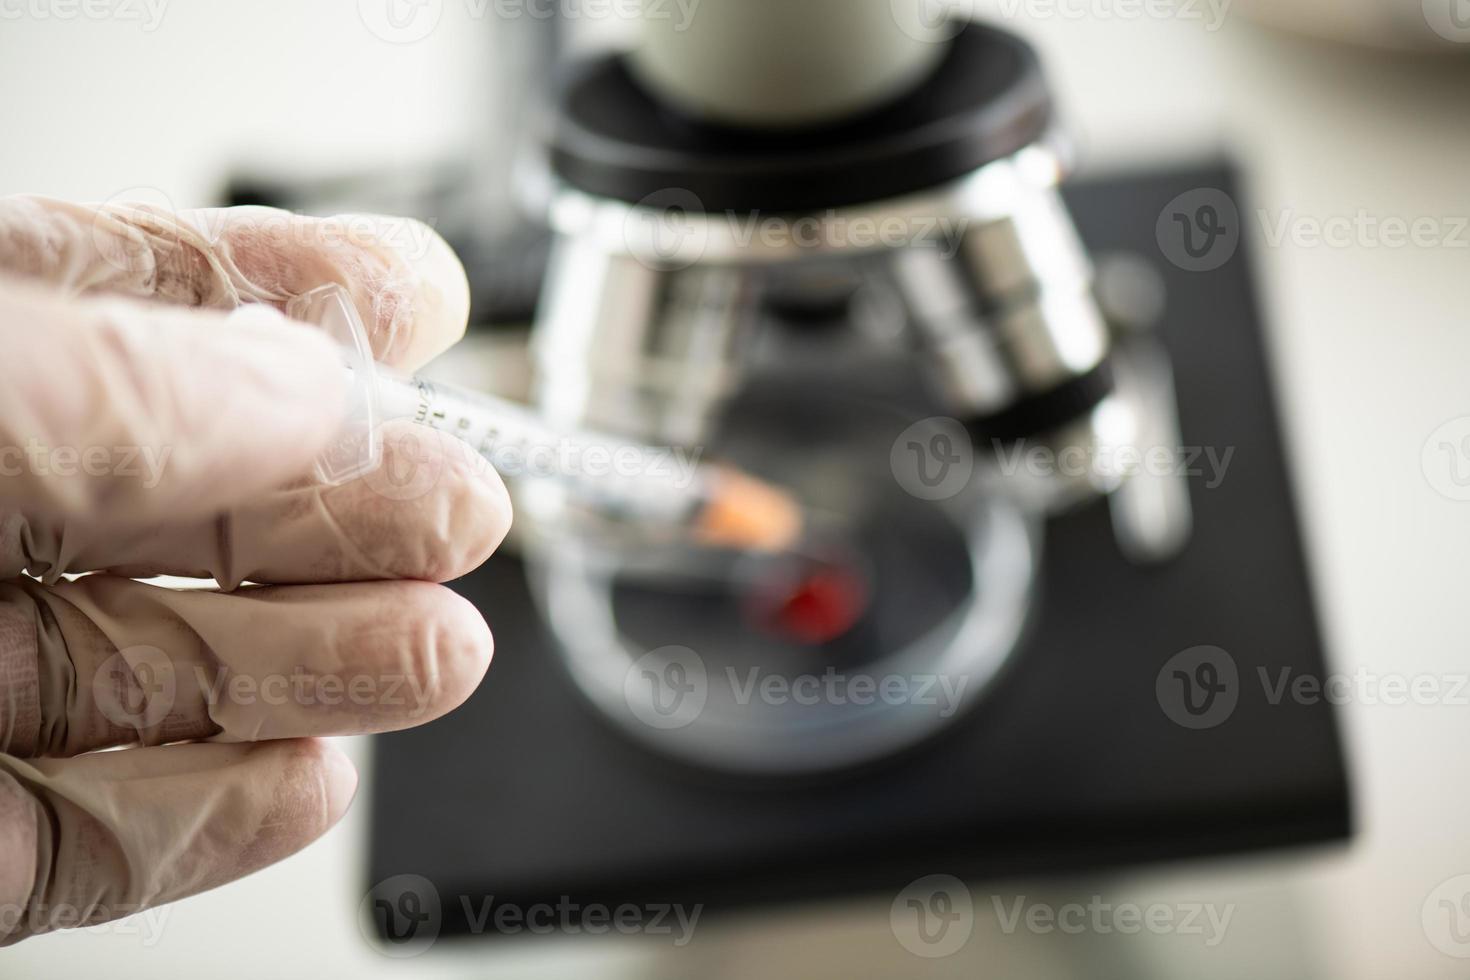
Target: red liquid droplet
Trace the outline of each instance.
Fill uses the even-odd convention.
[[[811,645],[820,645],[834,640],[848,632],[862,616],[867,606],[867,591],[860,577],[843,567],[822,566],[803,575],[788,587],[768,595],[758,605],[761,623],[769,630],[785,638]]]

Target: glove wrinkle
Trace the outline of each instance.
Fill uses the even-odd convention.
[[[342,553],[339,559],[333,563],[335,567],[327,578],[341,577],[345,572],[350,572],[354,578],[361,580],[383,579],[388,580],[402,577],[402,569],[391,568],[358,545],[357,539],[362,532],[345,526],[329,503],[330,493],[314,487],[310,493],[310,503],[313,510],[330,530]]]
[[[0,852],[8,859],[0,863],[0,947],[13,944],[26,936],[27,913],[40,883],[41,869],[50,867],[55,824],[54,815],[49,813],[40,800],[27,791],[8,768],[23,765],[0,754]]]
[[[0,752],[34,755],[40,743],[42,723],[39,632],[42,626],[27,610],[35,608],[28,600],[14,601],[9,588],[0,585],[0,707]]]
[[[146,287],[146,295],[187,306],[233,309],[240,305],[240,290],[212,246],[197,227],[173,214],[152,208],[116,204],[106,210],[121,222],[138,230],[145,237],[154,260],[154,274]]]
[[[18,512],[0,513],[0,579],[8,579],[29,573],[39,577],[41,573],[32,569],[43,568],[42,549],[39,543],[46,539],[46,535],[36,535],[32,527],[32,522]]]
[[[26,599],[33,610],[35,626],[33,638],[37,669],[35,712],[37,716],[37,733],[27,754],[44,755],[67,743],[70,711],[65,709],[48,711],[46,705],[73,705],[76,699],[75,666],[69,656],[48,656],[48,651],[67,650],[62,628],[49,606],[36,602],[27,595]],[[4,750],[20,754],[16,748],[10,747]]]
[[[216,518],[214,539],[213,560],[209,566],[216,581],[223,590],[232,591],[238,588],[244,579],[234,565],[234,521],[232,511],[225,510]]]

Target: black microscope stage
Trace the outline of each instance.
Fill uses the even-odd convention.
[[[709,909],[871,892],[893,895],[921,875],[950,874],[969,879],[1080,870],[1334,840],[1350,832],[1347,781],[1333,710],[1324,700],[1273,699],[1261,676],[1325,676],[1324,657],[1245,249],[1213,272],[1184,272],[1161,255],[1155,225],[1168,202],[1197,187],[1236,192],[1230,171],[1212,168],[1078,183],[1066,195],[1092,254],[1129,252],[1155,265],[1169,292],[1160,338],[1174,360],[1184,444],[1233,452],[1224,481],[1191,480],[1196,532],[1182,556],[1161,568],[1137,568],[1119,556],[1105,504],[1091,505],[1047,525],[1037,609],[1022,650],[984,701],[941,736],[888,763],[824,779],[760,781],[700,771],[640,749],[596,714],[569,681],[539,620],[519,561],[502,556],[454,586],[481,608],[497,636],[496,658],[482,689],[458,712],[423,728],[377,738],[372,795],[371,883],[401,875],[423,876],[439,891],[445,933],[469,931],[487,895],[502,905],[701,903]],[[1162,695],[1175,665],[1189,677],[1227,685],[1228,718],[1200,726],[1175,723]],[[1205,675],[1170,658],[1199,646],[1225,650],[1235,671]]]

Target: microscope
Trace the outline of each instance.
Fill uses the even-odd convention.
[[[1033,605],[1037,550],[1047,516],[1108,496],[1118,545],[1137,563],[1167,563],[1189,538],[1189,497],[1176,465],[1142,469],[1145,453],[1179,446],[1168,363],[1143,336],[1120,338],[1095,296],[1092,265],[1058,192],[1068,160],[1036,54],[1009,32],[946,17],[919,0],[703,0],[687,19],[662,0],[646,0],[632,49],[572,64],[552,111],[546,145],[552,251],[532,339],[538,407],[556,424],[595,428],[649,443],[728,456],[832,511],[855,514],[849,545],[865,575],[871,615],[823,647],[787,644],[679,586],[678,577],[741,579],[736,557],[672,555],[636,541],[611,558],[586,544],[598,533],[529,487],[519,513],[550,545],[535,549],[536,590],[577,685],[623,730],[646,744],[701,766],[755,773],[809,773],[874,761],[928,739],[979,699],[1015,651]],[[739,702],[734,666],[765,671],[857,670],[882,676],[946,676],[963,691],[963,704],[943,713],[904,704],[800,706]],[[698,674],[699,712],[684,725],[656,725],[658,701]],[[935,580],[921,596],[907,591],[926,576]],[[657,565],[657,584],[637,567]]]
[[[700,0],[642,0],[631,46],[563,56],[523,195],[551,230],[531,329],[493,359],[548,420],[734,466],[790,493],[807,512],[819,572],[784,558],[689,546],[581,507],[534,480],[515,484],[518,541],[454,587],[486,614],[499,648],[489,679],[464,707],[432,725],[376,740],[371,876],[377,898],[441,908],[443,933],[497,932],[466,912],[482,903],[753,906],[872,892],[887,902],[937,873],[972,881],[1337,840],[1349,832],[1347,781],[1331,705],[1265,698],[1256,676],[1324,674],[1324,657],[1248,263],[1248,244],[1209,271],[1169,258],[1182,205],[1201,193],[1238,195],[1233,169],[1217,162],[1062,182],[1071,162],[1035,52],[1008,30],[939,15],[921,0]],[[454,208],[421,208],[461,250],[480,311],[521,293],[473,233],[454,235]],[[1229,472],[1202,479],[1187,446],[1229,453]]]

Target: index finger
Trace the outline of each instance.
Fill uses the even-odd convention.
[[[412,371],[449,347],[465,333],[469,311],[469,290],[463,267],[442,237],[420,221],[371,215],[343,215],[319,219],[261,206],[172,212],[155,207],[115,203],[84,205],[35,196],[0,197],[0,270],[24,274],[69,293],[112,292],[192,306],[231,309],[245,302],[264,302],[282,310],[294,297],[331,282],[347,287],[367,327],[377,360]]]
[[[13,517],[78,522],[77,529],[187,521],[217,514],[310,471],[312,461],[339,431],[346,408],[346,379],[339,351],[319,332],[273,318],[231,318],[221,313],[112,299],[68,301],[0,276],[0,478],[0,533],[30,535]]]

